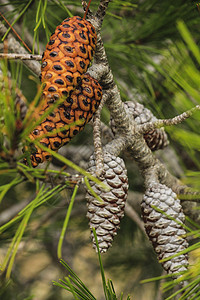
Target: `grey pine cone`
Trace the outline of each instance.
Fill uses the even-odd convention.
[[[16,88],[16,84],[13,84],[13,81],[8,76],[8,86],[11,91],[13,90],[13,94],[15,95],[15,102],[14,100],[15,108],[15,112],[17,116],[18,117],[19,117],[21,121],[23,121],[26,115],[27,111],[27,106],[26,104],[27,102],[25,97],[21,91],[17,86]],[[0,88],[1,92],[4,92],[5,88],[5,80],[3,76],[2,72],[0,72]]]
[[[87,216],[89,219],[89,224],[91,231],[91,237],[93,244],[93,246],[96,250],[96,245],[93,233],[91,228],[95,228],[97,236],[100,252],[106,252],[112,244],[113,239],[117,232],[120,226],[120,219],[124,216],[124,212],[125,202],[127,198],[128,184],[127,171],[123,160],[119,157],[114,156],[107,152],[104,152],[104,167],[105,173],[102,182],[106,184],[110,187],[110,191],[106,191],[101,189],[97,184],[91,181],[90,184],[92,188],[95,192],[104,202],[99,202],[88,190],[86,196],[88,209]],[[89,160],[89,166],[88,171],[94,175],[96,168],[94,155],[92,155]]]
[[[180,201],[175,193],[169,188],[164,185],[154,182],[153,182],[146,191],[141,205],[142,211],[142,215],[145,225],[145,229],[148,236],[153,245],[154,249],[157,254],[159,260],[161,260],[170,257],[175,254],[177,254],[181,251],[186,249],[189,246],[185,237],[186,232],[182,225],[184,223],[185,217],[181,206]],[[180,254],[180,255],[170,259],[162,263],[164,269],[170,274],[174,274],[178,272],[184,271],[187,269],[188,261],[186,254]],[[158,210],[154,208],[155,206]]]
[[[24,120],[25,116],[26,116],[27,110],[26,99],[22,93],[17,87],[15,90],[16,94],[15,99],[15,106],[17,117],[19,113],[19,116],[20,120]]]
[[[145,108],[142,104],[135,102],[137,103],[135,103],[131,101],[126,101],[128,102],[124,102],[124,106],[127,113],[134,118],[135,122],[139,125],[141,125],[148,122],[153,122],[157,120],[157,119],[152,113],[149,109]],[[169,143],[166,132],[165,132],[163,128],[159,128],[161,129],[156,129],[152,130],[144,135],[144,138],[149,148],[153,151],[157,150],[162,149],[168,145]],[[114,120],[111,120],[110,124],[112,130],[114,134],[116,133],[116,129]]]

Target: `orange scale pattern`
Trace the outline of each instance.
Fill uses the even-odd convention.
[[[41,70],[41,81],[43,85],[43,94],[39,108],[35,112],[35,120],[39,118],[59,99],[63,100],[61,104],[56,108],[30,133],[29,138],[33,140],[37,139],[41,144],[54,151],[56,151],[61,147],[66,144],[78,133],[83,130],[85,125],[89,122],[99,105],[102,97],[102,89],[98,81],[93,78],[86,73],[95,52],[97,37],[95,30],[91,23],[79,17],[66,18],[56,29],[50,38],[43,56]],[[34,145],[30,145],[31,159],[32,166],[35,167],[40,163],[52,159],[49,153]]]
[[[31,140],[38,139],[40,143],[52,150],[56,151],[64,145],[68,143],[74,136],[84,129],[84,127],[92,118],[94,113],[97,109],[100,103],[102,96],[102,89],[99,83],[94,79],[86,73],[82,81],[83,83],[68,96],[60,106],[56,108],[53,112],[49,114],[43,122],[33,130],[29,136]],[[51,159],[51,155],[47,152],[40,149],[39,147],[35,146],[33,151],[31,153],[31,163],[35,168],[38,164]],[[84,90],[88,88],[91,92],[84,96]],[[51,108],[48,104],[46,109]],[[99,95],[96,98],[95,95]]]
[[[80,83],[84,73],[86,72],[94,53],[96,45],[97,39],[95,30],[91,23],[86,20],[76,16],[75,17],[66,19],[57,27],[50,40],[43,55],[41,75],[41,81],[44,83],[49,82],[48,86],[43,87],[45,95],[51,95],[53,98],[54,92],[54,86],[55,80],[59,82],[64,82],[63,86],[68,93]]]

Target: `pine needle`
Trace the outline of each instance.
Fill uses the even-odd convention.
[[[57,255],[60,260],[62,257],[62,248],[63,242],[65,235],[66,231],[69,221],[73,206],[76,194],[77,194],[78,189],[78,185],[76,185],[73,192],[70,202],[69,207],[68,205],[67,213],[65,219],[63,223],[63,225],[59,240],[57,250]]]

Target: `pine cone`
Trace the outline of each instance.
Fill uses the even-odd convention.
[[[184,236],[185,236],[186,232],[182,225],[183,225],[185,218],[180,202],[175,193],[169,188],[164,185],[154,182],[153,182],[146,191],[141,205],[142,210],[142,214],[145,225],[145,229],[148,236],[151,241],[159,260],[167,258],[184,250],[188,247],[188,244]],[[173,274],[177,272],[184,271],[187,269],[188,262],[186,254],[180,254],[180,255],[170,259],[162,263],[163,267],[169,274]],[[159,210],[163,212],[157,211]]]
[[[127,198],[128,184],[127,171],[125,167],[124,161],[119,157],[114,156],[109,153],[105,152],[104,155],[104,167],[105,173],[102,182],[108,185],[112,189],[107,192],[103,190],[95,183],[91,181],[90,184],[93,189],[96,193],[104,202],[102,203],[97,200],[89,191],[87,191],[86,198],[88,202],[88,209],[87,216],[89,219],[89,224],[91,231],[91,237],[93,244],[93,246],[96,250],[96,245],[92,230],[93,226],[96,230],[96,231],[100,252],[106,252],[107,250],[112,244],[113,239],[116,234],[120,226],[120,219],[124,216],[124,212],[125,202]],[[94,175],[96,169],[94,156],[92,155],[90,158],[88,171]]]
[[[16,92],[15,103],[16,112],[17,116],[19,115],[20,120],[22,120],[23,121],[26,115],[27,111],[27,107],[26,103],[27,103],[26,99],[22,93],[20,89],[16,88],[15,91]]]
[[[145,108],[142,104],[138,103],[135,103],[131,101],[126,101],[128,102],[124,102],[124,106],[127,113],[134,118],[135,122],[139,125],[149,122],[155,122],[157,119],[152,113],[149,109]],[[168,145],[169,143],[167,136],[167,135],[164,130],[165,129],[159,128],[161,129],[156,129],[152,130],[144,135],[144,138],[149,148],[153,151],[157,150],[162,149]],[[114,120],[111,120],[111,128],[114,134],[116,133],[116,129]]]
[[[97,40],[95,29],[90,22],[75,15],[74,17],[65,19],[61,24],[57,26],[54,33],[52,34],[44,52],[42,60],[41,73],[41,82],[44,84],[43,93],[44,98],[55,101],[56,99],[69,96],[69,92],[75,89],[80,84],[84,74],[87,70],[94,54]]]
[[[90,121],[98,107],[100,103],[102,96],[102,89],[98,81],[93,78],[86,73],[83,78],[81,85],[76,89],[72,92],[70,96],[66,98],[60,106],[54,109],[54,111],[50,114],[30,133],[29,137],[32,141],[38,138],[40,143],[50,149],[56,151],[66,144],[76,135],[83,130],[86,124]],[[42,150],[40,147],[31,145],[30,149],[31,155],[31,162],[33,167],[36,167],[38,164],[51,159],[51,155],[47,152]],[[35,110],[35,114],[37,114],[36,119],[41,117],[50,107],[51,103],[50,103],[44,99],[46,104],[44,105],[45,109],[41,110],[42,111]],[[57,128],[58,132],[53,134],[53,133]],[[82,121],[81,124],[78,122]]]
[[[27,101],[25,97],[21,91],[8,76],[7,80],[8,82],[8,88],[9,88],[11,92],[12,90],[15,86],[15,90],[13,91],[13,95],[15,92],[15,98],[14,102],[15,108],[15,113],[18,118],[22,121],[23,121],[26,115],[27,111],[27,104],[26,106]],[[1,71],[0,74],[0,89],[2,93],[5,93],[5,79]]]
[[[36,121],[46,114],[49,108],[60,99],[64,101],[50,113],[46,117],[40,124],[33,129],[29,136],[30,140],[38,139],[41,145],[54,151],[58,151],[63,146],[67,144],[74,136],[80,132],[93,116],[99,105],[102,97],[102,89],[99,82],[86,73],[94,55],[97,41],[97,35],[95,29],[91,23],[83,18],[76,16],[65,19],[60,25],[56,27],[55,31],[51,36],[42,57],[41,74],[40,79],[43,85],[43,91],[40,104],[33,115]],[[23,150],[25,151],[29,150],[32,167],[36,167],[40,163],[51,159],[50,152],[44,150],[38,145],[31,144]],[[27,159],[23,160],[27,165]]]

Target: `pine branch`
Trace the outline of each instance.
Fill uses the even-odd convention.
[[[98,19],[89,13],[88,18],[96,29],[97,33],[97,45],[93,64],[89,71],[90,75],[97,79],[100,83],[104,91],[106,91],[106,103],[110,111],[111,117],[113,118],[118,129],[118,134],[114,140],[113,140],[105,146],[106,150],[114,155],[119,155],[119,153],[127,148],[135,161],[136,161],[144,178],[146,187],[156,178],[163,184],[172,188],[172,190],[178,194],[181,189],[181,193],[188,192],[188,187],[182,185],[181,181],[172,175],[160,161],[154,156],[149,148],[146,144],[142,134],[138,129],[138,127],[132,118],[131,120],[126,113],[117,85],[115,84],[112,72],[108,62],[105,50],[100,34],[99,22]],[[176,121],[177,122],[189,116],[192,112],[186,112],[180,117],[172,119],[172,123]]]
[[[26,53],[26,54],[9,53],[0,53],[0,60],[1,58],[6,59],[10,59],[8,60],[12,59],[17,60],[15,59],[26,60],[40,61],[42,60],[42,56],[40,55],[35,55]]]
[[[94,146],[95,153],[96,167],[96,176],[99,178],[105,173],[104,168],[104,162],[102,145],[101,138],[101,123],[100,116],[102,108],[104,104],[104,98],[105,100],[104,96],[99,107],[93,118],[93,128]]]
[[[20,44],[13,36],[13,35],[9,33],[7,37],[7,42],[8,48],[9,50],[15,52],[13,53],[24,54],[29,54]],[[31,61],[27,60],[28,61],[24,61],[24,63],[35,75],[39,76],[41,71],[41,67],[39,62],[30,60]],[[2,24],[4,23],[0,22],[0,35],[4,35],[7,31],[7,28]]]
[[[144,234],[146,234],[145,232],[144,225],[141,219],[136,212],[132,206],[127,202],[125,208],[125,212],[129,218],[131,218],[137,225]]]
[[[5,12],[12,13],[15,9],[13,5],[12,4],[8,4],[8,1],[6,0],[0,0],[0,2],[2,5],[3,14]],[[33,45],[34,40],[33,37],[27,29],[28,28],[24,28],[24,32],[23,33],[24,39],[29,45]],[[38,49],[38,45],[39,47],[39,53],[41,53],[43,48],[43,45],[40,43],[39,42],[39,46],[37,42],[34,47],[34,50],[37,54]],[[14,27],[17,31],[17,32],[21,32],[22,28],[21,26],[16,23],[15,22]],[[18,13],[16,14],[15,15],[15,20],[18,16]]]
[[[101,0],[95,16],[96,16],[96,19],[97,17],[99,23],[99,27],[101,27],[105,16],[106,15],[106,11],[108,6],[111,1],[112,0]]]
[[[188,118],[192,116],[195,112],[200,110],[200,105],[196,105],[196,106],[187,111],[183,112],[182,114],[178,115],[171,119],[156,120],[155,122],[149,122],[142,125],[139,125],[138,132],[143,133],[143,134],[148,132],[154,129],[163,127],[164,126],[170,126],[179,124],[186,120]]]

